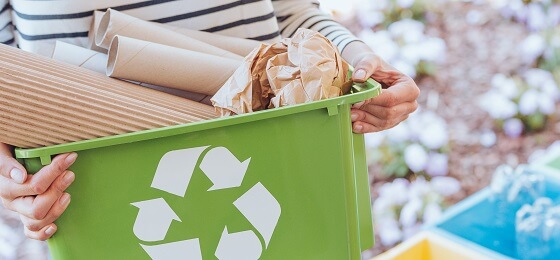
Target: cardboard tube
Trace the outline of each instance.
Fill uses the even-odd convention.
[[[219,48],[186,36],[145,21],[119,12],[109,8],[102,18],[95,36],[95,41],[98,47],[109,49],[112,40],[116,35],[123,36],[161,44],[192,51],[199,52],[241,61],[243,57]]]
[[[52,58],[56,60],[81,67],[106,75],[106,69],[108,61],[108,55],[84,48],[59,41],[57,41],[55,47]],[[180,97],[203,103],[211,106],[210,97],[206,95],[182,90],[169,88],[143,83],[130,81],[131,83],[140,85],[144,87],[156,90]]]
[[[103,16],[105,12],[95,10],[93,15],[91,24],[90,29],[88,33],[88,48],[94,51],[106,54],[107,53],[107,49],[102,48],[96,45],[95,42],[95,33],[98,31],[99,25]]]
[[[106,71],[108,56],[105,54],[63,42],[57,40],[53,53],[52,58],[66,63],[71,64],[101,73],[105,75]]]
[[[241,62],[212,55],[181,49],[160,44],[135,39],[121,36],[116,36],[113,40],[109,52],[109,60],[107,70],[108,76],[152,84],[154,85],[184,90],[207,95],[214,95],[241,64]]]
[[[215,118],[212,107],[188,100],[176,97],[117,80],[80,68],[67,65],[10,47],[0,45],[0,142],[24,148],[30,148],[53,145],[156,128],[173,125],[194,122]],[[172,108],[181,106],[183,109]]]
[[[172,26],[164,24],[158,24],[161,26],[175,32],[220,48],[244,57],[251,53],[255,48],[259,47],[261,43],[258,41],[234,37],[194,30],[189,29],[185,28]]]

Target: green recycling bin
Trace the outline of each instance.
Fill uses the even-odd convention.
[[[36,149],[16,149],[16,155],[31,174],[50,163],[53,156],[68,152],[77,152],[80,157],[70,169],[76,173],[76,180],[67,191],[73,196],[67,211],[57,221],[58,231],[48,242],[53,259],[329,259],[360,259],[360,253],[374,244],[369,187],[363,135],[352,134],[349,110],[352,104],[380,94],[381,85],[371,80],[354,88],[354,93],[332,99],[224,118]]]

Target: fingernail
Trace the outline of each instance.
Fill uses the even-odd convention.
[[[75,178],[75,174],[72,172],[70,171],[69,170],[63,178],[63,184],[66,186],[68,186],[73,182]]]
[[[354,129],[355,131],[360,132],[362,131],[363,127],[362,125],[358,124],[354,127]]]
[[[15,168],[10,171],[10,177],[15,181],[20,184],[24,182],[24,177],[25,177],[23,172],[19,169],[17,168]]]
[[[70,194],[66,193],[64,194],[63,194],[60,200],[60,204],[64,206],[68,204],[70,200]]]
[[[78,155],[76,153],[72,153],[66,157],[65,162],[67,166],[69,166],[74,163]]]
[[[366,78],[366,71],[362,69],[358,69],[354,74],[354,79],[356,79],[365,80]]]
[[[351,116],[351,120],[354,121],[358,119],[358,114],[356,113],[352,113]]]
[[[50,236],[54,234],[55,230],[55,228],[51,226],[49,227],[45,230],[45,234],[48,236]]]

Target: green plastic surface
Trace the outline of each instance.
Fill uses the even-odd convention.
[[[59,231],[48,241],[53,259],[150,259],[140,244],[155,245],[188,239],[199,238],[203,259],[217,259],[215,253],[225,225],[230,233],[251,230],[258,234],[257,230],[232,203],[260,181],[280,204],[281,214],[268,246],[263,245],[261,259],[360,259],[360,253],[373,245],[372,214],[363,135],[353,134],[351,128],[350,105],[375,96],[381,92],[380,84],[370,80],[360,87],[361,91],[332,99],[213,120],[36,149],[16,149],[16,155],[23,162],[30,173],[36,172],[44,165],[49,164],[53,155],[69,152],[78,152],[79,158],[70,169],[76,173],[76,180],[67,191],[73,196],[69,208],[57,221]],[[208,191],[213,184],[200,168],[201,159],[197,163],[184,198],[151,187],[158,164],[164,155],[170,151],[208,146],[200,158],[212,148],[225,147],[240,161],[252,158],[240,187]],[[152,242],[141,241],[132,230],[140,210],[130,203],[163,197],[182,221],[173,221],[163,241]],[[263,241],[262,233],[258,238]]]

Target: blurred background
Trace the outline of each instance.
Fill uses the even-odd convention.
[[[405,122],[388,131],[366,135],[368,145],[374,216],[376,226],[377,244],[364,258],[376,255],[411,237],[421,229],[422,225],[437,222],[445,209],[488,185],[497,167],[502,164],[516,165],[535,161],[549,153],[558,153],[560,146],[560,128],[558,104],[560,100],[560,1],[484,0],[467,1],[387,0],[358,0],[348,1],[322,0],[323,8],[332,14],[392,65],[414,78],[421,90],[420,109]]]
[[[365,260],[391,248],[417,233],[423,225],[437,222],[446,208],[460,201],[489,184],[496,168],[502,164],[516,165],[531,162],[551,153],[560,153],[560,115],[558,111],[560,99],[560,1],[484,0],[467,1],[423,0],[321,0],[322,8],[350,29],[389,63],[414,78],[422,91],[419,101],[421,107],[407,121],[388,131],[366,135],[370,169],[374,216],[376,224],[376,246],[363,254]],[[0,259],[47,259],[45,243],[25,239],[18,216],[0,207]]]

